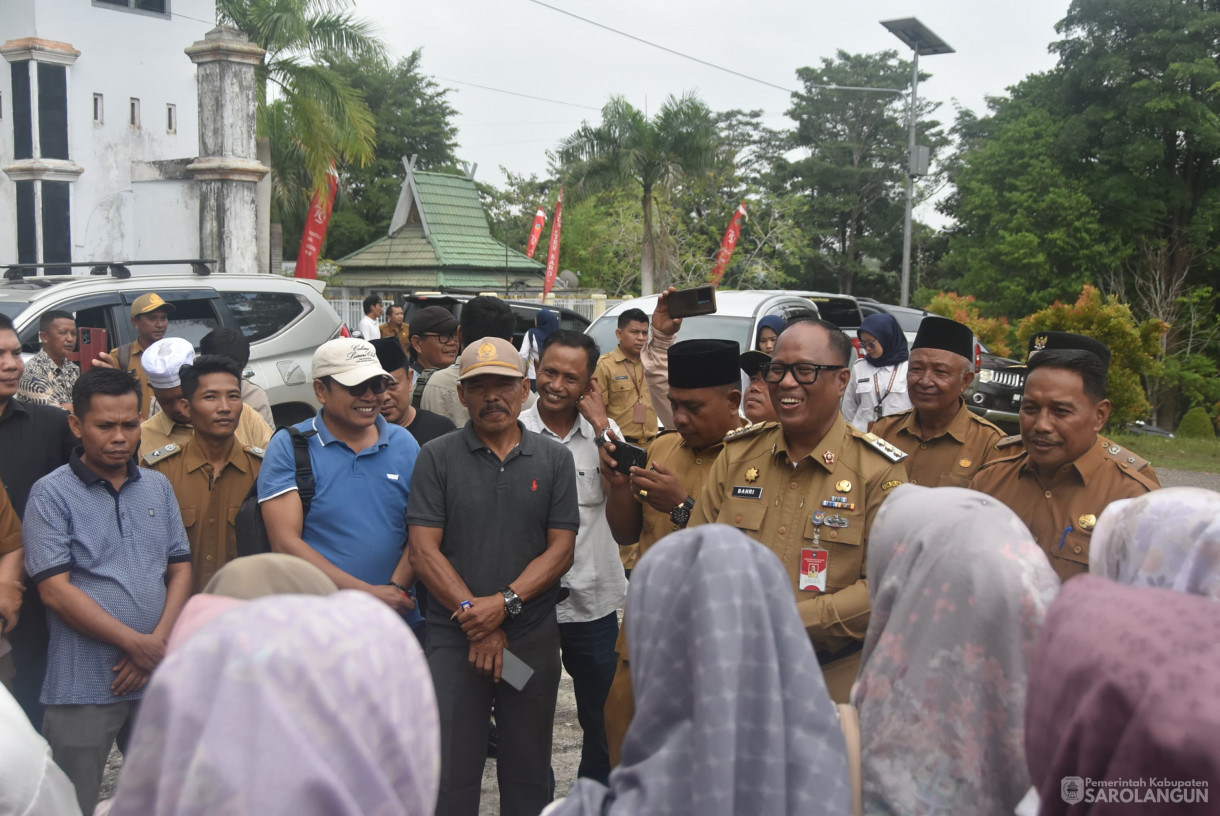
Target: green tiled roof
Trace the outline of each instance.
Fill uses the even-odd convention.
[[[468,177],[426,172],[410,172],[405,184],[413,187],[415,195],[406,224],[396,232],[338,260],[341,272],[334,283],[349,286],[492,287],[503,284],[506,266],[511,280],[524,280],[529,285],[542,285],[544,266],[492,238],[474,182]],[[422,214],[414,213],[417,204]]]

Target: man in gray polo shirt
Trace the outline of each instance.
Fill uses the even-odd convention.
[[[498,770],[502,816],[536,816],[550,800],[550,764],[553,722],[560,672],[560,638],[555,609],[560,579],[573,563],[576,533],[580,521],[573,457],[560,443],[526,431],[518,420],[529,387],[516,349],[506,339],[486,338],[470,343],[461,355],[458,393],[471,418],[462,430],[434,440],[421,451],[414,470],[407,513],[410,563],[428,590],[425,618],[428,625],[427,654],[436,690],[441,724],[441,784],[436,812],[438,816],[474,816],[478,813],[489,718],[494,699],[498,738]],[[519,691],[500,681],[506,647],[535,672]]]

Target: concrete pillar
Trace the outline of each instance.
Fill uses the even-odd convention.
[[[591,297],[593,301],[593,310],[592,319],[599,317],[606,311],[607,305],[607,296],[602,293],[594,293]]]
[[[199,155],[186,170],[200,184],[200,251],[203,258],[217,260],[213,271],[251,274],[259,272],[259,214],[257,184],[270,170],[259,160],[256,136],[257,85],[255,72],[266,52],[232,28],[218,26],[207,33],[203,39],[186,48],[185,52],[197,66],[199,117]]]

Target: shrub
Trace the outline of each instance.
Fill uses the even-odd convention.
[[[1007,318],[982,318],[976,299],[973,295],[960,296],[955,292],[939,292],[934,294],[924,307],[930,312],[967,325],[992,353],[1002,357],[1012,357],[1011,328]]]
[[[1188,438],[1205,438],[1210,439],[1216,437],[1212,426],[1212,422],[1204,407],[1200,406],[1195,406],[1186,413],[1176,432],[1177,436]]]

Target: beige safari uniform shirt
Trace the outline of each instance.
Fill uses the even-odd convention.
[[[229,561],[237,558],[236,528],[235,523],[238,510],[257,479],[264,453],[264,448],[234,444],[228,461],[220,473],[216,474],[192,438],[182,446],[172,443],[172,449],[163,448],[143,454],[144,464],[168,477],[177,498],[192,553],[193,592],[199,592],[217,571]]]
[[[172,442],[182,447],[195,436],[192,426],[175,423],[163,410],[141,424],[141,451],[145,454],[164,447]],[[235,434],[238,446],[266,448],[273,433],[272,429],[257,411],[243,406]]]
[[[1119,445],[1106,437],[1099,435],[1098,440],[1101,447],[1119,463],[1126,462],[1130,468],[1135,470],[1153,483],[1157,489],[1161,487],[1158,477],[1150,462],[1137,454]],[[1012,457],[1024,451],[1023,440],[1019,433],[1004,438],[995,445],[1002,458]]]
[[[144,349],[138,339],[129,343],[131,350],[130,359],[126,370],[135,374],[142,387],[142,399],[140,409],[141,421],[149,418],[152,407],[155,402],[155,397],[142,363],[142,356]],[[110,350],[111,355],[118,363],[121,347]]]
[[[883,417],[874,424],[871,432],[907,453],[909,457],[904,463],[911,483],[928,486],[950,486],[967,487],[974,475],[985,463],[1004,457],[995,445],[1004,437],[1004,432],[992,423],[969,410],[964,401],[960,401],[959,410],[947,428],[934,438],[924,438],[915,408],[896,415]]]
[[[1159,483],[1142,472],[1136,463],[1112,450],[1124,451],[1099,437],[1093,446],[1077,460],[1062,467],[1050,481],[1044,482],[1030,465],[1027,452],[1021,450],[1017,455],[995,461],[980,470],[970,484],[971,488],[988,494],[1005,503],[1027,526],[1062,581],[1088,571],[1091,535],[1097,519],[1111,501],[1139,496],[1158,488]]]
[[[818,652],[835,653],[865,638],[870,606],[866,577],[868,535],[877,510],[889,491],[907,481],[902,452],[873,435],[859,432],[840,417],[810,454],[793,463],[779,423],[751,426],[728,436],[723,454],[717,459],[693,510],[690,524],[721,523],[732,525],[777,553],[790,577],[799,612],[810,638]],[[826,592],[799,589],[802,550],[807,548],[828,550]],[[813,515],[818,511],[847,522],[840,527],[813,524]],[[836,497],[844,498],[848,507],[826,507]]]
[[[608,417],[616,422],[627,440],[636,444],[648,445],[658,433],[658,418],[653,406],[648,379],[646,375],[643,361],[630,361],[617,345],[613,350],[604,354],[599,359],[594,374],[601,390]],[[644,406],[644,422],[638,422],[634,419],[637,403]]]

